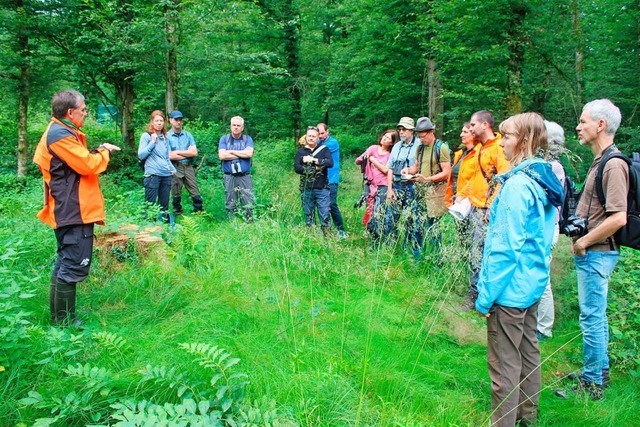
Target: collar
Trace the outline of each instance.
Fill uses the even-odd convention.
[[[58,119],[58,120],[67,126],[75,130],[79,130],[81,129],[74,124],[74,123],[69,120],[62,118]]]

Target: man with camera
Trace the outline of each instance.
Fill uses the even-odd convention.
[[[583,335],[584,366],[581,374],[570,374],[569,377],[578,381],[575,389],[586,393],[594,400],[600,400],[609,380],[609,362],[608,353],[609,327],[606,313],[607,305],[608,279],[615,267],[619,253],[619,246],[613,235],[620,228],[626,224],[627,196],[629,185],[629,172],[627,162],[618,158],[613,158],[606,162],[602,179],[603,188],[606,200],[606,206],[602,206],[598,199],[596,191],[596,173],[601,159],[613,151],[617,151],[614,141],[615,134],[621,122],[621,112],[609,99],[600,99],[588,103],[584,106],[577,129],[579,143],[590,148],[595,158],[588,172],[583,191],[575,212],[576,217],[585,221],[574,221],[572,250],[576,267],[580,313],[579,320]]]
[[[415,123],[412,117],[402,117],[396,128],[401,139],[392,148],[388,163],[387,184],[387,202],[388,208],[385,216],[383,233],[388,239],[392,240],[396,238],[398,234],[399,222],[403,212],[407,212],[404,227],[404,233],[403,250],[409,241],[416,262],[421,257],[423,241],[423,221],[420,216],[416,196],[414,183],[411,175],[402,173],[415,164],[417,147],[421,144],[415,133]]]
[[[295,172],[300,175],[300,182],[301,200],[306,224],[310,227],[315,224],[315,211],[317,210],[322,231],[325,237],[329,236],[330,218],[330,194],[328,178],[328,169],[333,166],[333,159],[329,149],[324,145],[318,146],[319,130],[317,126],[308,126],[306,133],[306,145],[296,152],[294,163]]]
[[[231,133],[220,137],[218,152],[224,174],[225,204],[228,219],[238,214],[238,198],[240,198],[241,206],[244,211],[244,217],[247,222],[253,222],[254,195],[251,174],[252,159],[254,152],[254,143],[251,137],[243,133],[244,127],[244,119],[238,115],[231,119],[230,129]]]

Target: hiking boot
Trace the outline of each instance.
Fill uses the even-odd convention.
[[[602,370],[602,386],[603,390],[607,388],[609,388],[608,387],[610,383],[609,369],[608,368]]]
[[[573,386],[572,390],[577,394],[581,394],[589,396],[592,401],[598,401],[603,399],[603,386],[597,384],[593,382],[580,377],[577,384]]]
[[[582,373],[579,371],[575,371],[563,375],[563,379],[564,378],[574,381],[579,381],[583,379]],[[602,369],[602,390],[608,388],[610,381],[609,369]]]

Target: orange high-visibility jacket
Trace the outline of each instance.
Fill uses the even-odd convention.
[[[476,167],[475,163],[477,163],[476,155],[481,145],[478,144],[468,152],[466,156],[461,161],[460,158],[464,150],[464,149],[456,151],[454,154],[454,159],[453,164],[454,166],[461,162],[458,172],[456,186],[457,192],[464,185],[466,181],[470,179],[477,167]],[[449,174],[445,196],[445,207],[451,207],[454,202],[453,185],[452,174]]]
[[[476,145],[475,149],[476,153],[473,164],[469,163],[471,167],[465,169],[463,177],[461,169],[458,179],[461,184],[457,188],[457,194],[459,198],[468,197],[471,204],[476,207],[483,208],[488,208],[498,192],[498,188],[494,189],[493,193],[489,196],[489,184],[484,175],[485,173],[490,180],[494,175],[505,173],[511,169],[511,165],[505,158],[503,149],[498,144],[502,137],[498,132],[494,139],[489,140],[485,143]]]
[[[36,215],[40,220],[55,229],[63,226],[94,223],[104,225],[105,214],[104,207],[104,199],[99,185],[98,174],[106,170],[110,157],[109,151],[103,147],[90,152],[87,147],[85,134],[64,124],[56,118],[52,118],[36,149],[33,160],[39,167],[43,175],[44,185],[44,208]]]

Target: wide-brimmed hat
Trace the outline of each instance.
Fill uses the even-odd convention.
[[[420,132],[429,131],[435,129],[435,126],[432,122],[428,117],[422,117],[418,119],[415,129],[416,132]]]
[[[398,127],[404,127],[405,129],[414,130],[415,128],[415,123],[412,117],[402,117],[399,122],[397,126]]]

